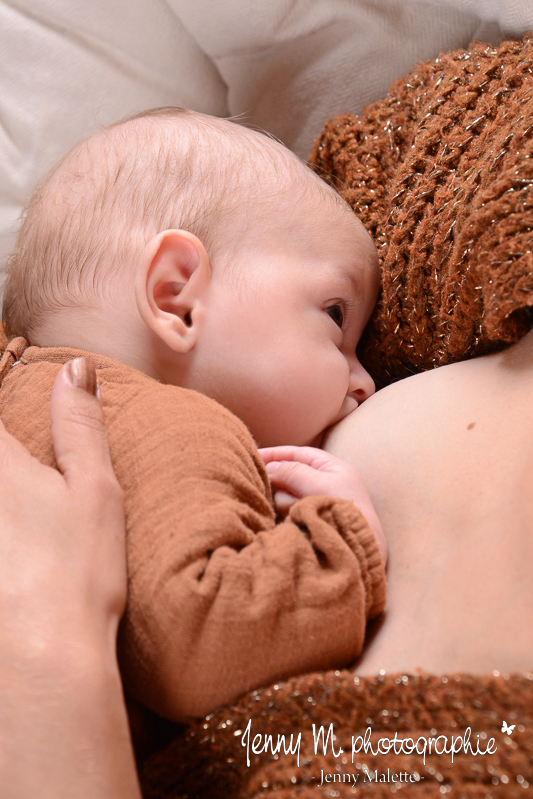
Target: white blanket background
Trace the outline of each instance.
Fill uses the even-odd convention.
[[[90,0],[0,0],[0,285],[3,265],[12,249],[21,209],[39,178],[81,137],[130,113],[161,105],[180,105],[216,115],[233,115],[270,131],[304,158],[326,119],[346,110],[355,112],[384,95],[390,83],[419,61],[437,56],[440,51],[467,46],[474,38],[495,44],[503,38],[520,35],[533,28],[533,0],[259,0]]]

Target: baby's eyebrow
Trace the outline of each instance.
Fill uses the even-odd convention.
[[[361,289],[361,279],[357,269],[357,272],[353,267],[349,269],[346,268],[342,270],[338,277],[340,285],[342,285],[344,291],[349,294],[356,295],[360,293]]]

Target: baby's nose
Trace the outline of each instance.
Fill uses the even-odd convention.
[[[356,356],[351,363],[349,388],[348,393],[356,399],[359,404],[375,393],[375,384],[373,379],[360,363]]]

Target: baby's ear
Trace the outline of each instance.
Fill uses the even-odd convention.
[[[165,342],[174,352],[185,353],[194,347],[198,336],[202,305],[211,277],[211,267],[206,251],[199,239],[191,232],[179,230],[167,230],[160,233],[148,242],[140,257],[135,283],[135,293],[138,310],[145,324]]]

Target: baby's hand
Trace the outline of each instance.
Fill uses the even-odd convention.
[[[387,546],[381,524],[365,487],[358,473],[350,464],[337,458],[322,450],[311,447],[279,446],[259,450],[271,482],[276,489],[274,499],[276,509],[280,515],[285,516],[296,501],[306,496],[327,495],[351,500],[363,514],[375,535],[385,564],[387,559]]]

